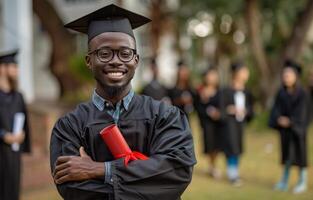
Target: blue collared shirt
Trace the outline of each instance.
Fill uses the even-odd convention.
[[[123,112],[128,110],[129,106],[130,103],[134,95],[134,91],[132,89],[121,101],[117,102],[115,106],[110,102],[111,101],[106,100],[97,94],[95,90],[92,97],[92,101],[95,106],[101,111],[105,111],[112,116],[116,124],[118,122],[120,114]]]
[[[118,123],[119,118],[121,113],[127,111],[129,107],[129,105],[134,95],[134,91],[132,90],[120,101],[116,103],[115,107],[110,101],[106,100],[96,93],[95,89],[92,97],[92,101],[99,111],[106,111],[113,118],[115,123]],[[112,184],[113,182],[111,168],[111,162],[105,162],[105,182],[108,183]]]

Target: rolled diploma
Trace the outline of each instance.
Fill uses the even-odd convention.
[[[25,120],[25,114],[23,113],[16,113],[14,116],[13,133],[14,135],[21,134],[22,131],[24,126]],[[19,151],[20,147],[21,146],[17,143],[13,143],[11,146],[12,150],[15,151]]]
[[[235,105],[236,109],[240,110],[244,110],[245,108],[245,94],[241,91],[239,91],[235,93]],[[239,121],[243,121],[244,120],[244,116],[242,116],[236,115],[236,119]]]

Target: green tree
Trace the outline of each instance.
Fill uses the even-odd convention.
[[[214,24],[214,33],[207,37],[214,37],[217,41],[215,57],[212,63],[218,64],[219,57],[227,56],[232,60],[238,58],[245,58],[250,66],[256,66],[256,69],[252,68],[254,72],[256,80],[253,81],[253,87],[258,89],[255,92],[263,106],[267,105],[278,85],[279,75],[284,59],[291,58],[303,64],[312,61],[311,49],[306,47],[310,44],[305,40],[313,19],[313,0],[301,0],[297,1],[289,0],[278,0],[274,1],[268,0],[236,0],[232,1],[222,0],[198,1],[186,0],[181,0],[181,7],[177,13],[176,16],[180,29],[178,30],[181,34],[186,28],[186,22],[200,11],[205,11],[211,14],[215,17]],[[232,20],[231,29],[227,34],[221,33],[220,26],[222,19],[225,14],[230,15]],[[247,39],[244,44],[235,44],[232,39],[234,32],[239,29],[248,35]],[[203,38],[194,38],[194,40],[203,40]],[[194,45],[200,45],[196,41]]]

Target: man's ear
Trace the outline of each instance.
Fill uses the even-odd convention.
[[[135,60],[135,64],[136,68],[137,68],[139,61],[139,55],[136,55],[134,59]]]
[[[85,58],[85,63],[89,70],[90,68],[90,71],[92,67],[90,66],[92,66],[91,62],[91,58],[90,55],[86,55]]]

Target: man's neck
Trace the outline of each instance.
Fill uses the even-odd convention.
[[[107,93],[106,90],[102,87],[101,87],[98,85],[96,89],[97,94],[106,100],[111,102],[111,103],[115,105],[116,103],[120,101],[128,94],[131,89],[131,85],[130,84],[127,86],[122,90],[115,95],[113,96]]]

